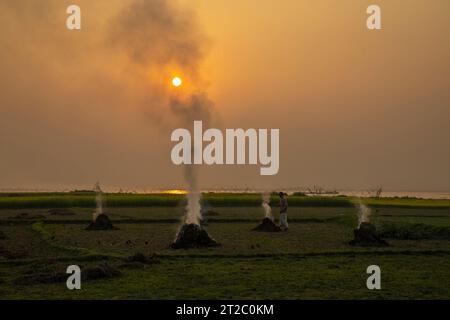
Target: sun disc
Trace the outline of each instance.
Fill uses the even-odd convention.
[[[174,87],[178,87],[181,86],[182,82],[182,79],[179,77],[174,77],[172,80],[172,84]]]

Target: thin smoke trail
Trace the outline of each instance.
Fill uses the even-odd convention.
[[[274,218],[271,207],[270,206],[270,193],[263,193],[262,196],[262,207],[264,211],[265,215],[265,218],[268,218],[273,221],[274,219]]]
[[[358,229],[361,224],[361,223],[365,222],[369,223],[370,222],[371,210],[369,207],[362,203],[361,199],[359,199],[358,204]]]
[[[95,222],[98,216],[102,214],[103,214],[103,196],[99,181],[94,185],[94,189],[93,189],[96,194],[95,201],[96,199],[96,209],[93,214],[93,221]]]

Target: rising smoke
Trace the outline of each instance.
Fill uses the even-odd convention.
[[[262,196],[262,207],[264,211],[265,215],[265,218],[269,218],[270,220],[274,221],[274,217],[272,213],[272,210],[270,206],[270,193],[263,193]]]
[[[213,106],[213,104],[208,98],[206,94],[202,93],[203,94],[193,94],[183,101],[176,97],[172,98],[170,102],[170,107],[174,114],[181,118],[186,125],[190,124],[195,120],[203,119],[207,124],[210,119],[210,112]],[[199,225],[202,218],[201,201],[201,191],[198,185],[198,170],[195,165],[184,165],[184,173],[187,184],[187,195],[188,203],[186,209],[185,223],[189,224],[193,223]],[[193,145],[191,152],[194,158],[195,154],[202,151],[195,149]]]
[[[111,35],[111,42],[119,48],[127,53],[133,62],[155,69],[161,70],[168,66],[175,66],[181,68],[192,77],[197,76],[204,55],[206,39],[197,25],[194,13],[187,9],[180,6],[173,0],[136,0],[123,10],[113,22],[115,27]]]
[[[365,222],[369,223],[370,221],[371,211],[369,207],[362,203],[361,199],[359,199],[357,209],[358,209],[357,214],[358,212],[358,228],[361,224],[361,223]]]
[[[98,216],[102,214],[103,214],[103,193],[99,182],[97,182],[94,186],[93,191],[94,191],[96,195],[95,197],[96,205],[96,209],[93,214],[93,221],[95,222]]]
[[[137,0],[128,7],[116,20],[117,30],[112,41],[114,46],[126,52],[134,65],[159,75],[163,74],[172,68],[184,74],[195,84],[193,90],[187,93],[171,92],[166,89],[167,83],[163,84],[159,91],[161,96],[149,98],[149,104],[159,103],[163,105],[163,110],[170,110],[172,118],[177,119],[182,126],[190,125],[194,120],[201,120],[205,123],[209,122],[213,104],[209,99],[200,80],[200,67],[205,49],[206,39],[199,30],[195,22],[195,17],[191,11],[184,10],[173,1],[161,0]],[[198,184],[198,169],[192,165],[184,165],[188,196],[185,223],[199,224],[201,219],[201,194]],[[193,154],[200,151],[192,149]]]

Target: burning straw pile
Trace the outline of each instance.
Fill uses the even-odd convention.
[[[116,230],[117,228],[113,226],[112,222],[106,214],[101,214],[96,217],[94,221],[90,223],[86,230]]]
[[[176,236],[175,240],[170,246],[171,248],[176,249],[200,248],[205,247],[216,247],[221,245],[210,237],[206,231],[201,225],[202,217],[201,202],[200,204],[201,193],[198,188],[197,183],[197,175],[193,166],[187,165],[189,166],[185,166],[185,173],[187,181],[189,185],[187,196],[187,204],[185,214],[184,223],[180,228]]]
[[[375,226],[367,222],[362,222],[359,227],[359,228],[354,230],[354,239],[349,242],[350,245],[357,246],[366,246],[364,247],[373,246],[388,246],[387,242],[379,237],[376,230]]]
[[[252,231],[271,232],[280,232],[282,231],[280,227],[275,224],[274,221],[269,218],[265,217],[262,221],[258,226],[251,230],[254,230]]]
[[[270,194],[263,194],[262,199],[262,207],[264,211],[265,215],[265,217],[259,225],[253,229],[252,228],[253,231],[270,232],[281,232],[282,230],[281,228],[274,223],[274,219],[270,205]]]
[[[192,223],[182,225],[177,235],[175,240],[170,247],[174,249],[186,249],[191,248],[212,247],[216,247],[221,245],[210,237],[204,228],[197,224]]]
[[[96,192],[96,210],[93,214],[93,220],[86,229],[87,230],[113,230],[118,229],[113,226],[113,225],[111,221],[107,215],[103,212],[103,202],[102,191],[99,183],[96,183],[94,187],[94,191]]]
[[[350,245],[355,246],[373,247],[380,246],[388,246],[388,243],[384,240],[380,238],[378,234],[374,225],[369,222],[369,218],[371,214],[371,212],[369,208],[360,202],[358,214],[359,214],[359,224],[358,229],[354,229],[354,239],[349,242]]]

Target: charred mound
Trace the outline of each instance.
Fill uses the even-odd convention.
[[[260,224],[252,230],[254,231],[267,232],[280,232],[282,231],[280,227],[275,224],[270,218],[264,218]]]
[[[174,242],[170,246],[172,249],[177,249],[199,248],[204,247],[216,247],[221,245],[209,236],[205,229],[198,225],[194,224],[184,224],[180,229],[178,233]]]
[[[111,221],[107,215],[105,214],[100,214],[96,219],[95,221],[90,223],[90,225],[85,229],[90,230],[114,230],[118,228],[114,227]]]
[[[377,246],[388,246],[388,244],[385,240],[381,239],[377,233],[375,226],[371,224],[366,222],[362,222],[359,227],[359,228],[354,230],[354,239],[349,242],[350,245],[355,246],[362,246],[366,247]]]

